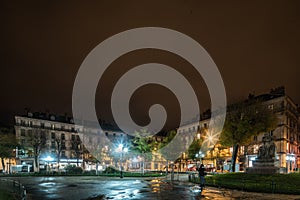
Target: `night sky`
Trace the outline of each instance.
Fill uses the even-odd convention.
[[[72,115],[72,89],[76,74],[82,62],[90,51],[101,42],[110,36],[129,29],[148,26],[163,27],[179,31],[191,37],[200,43],[209,53],[218,67],[223,78],[229,103],[246,98],[250,92],[256,94],[264,93],[275,87],[285,85],[287,93],[296,103],[300,103],[300,50],[300,1],[259,1],[237,2],[207,3],[189,0],[180,0],[176,1],[87,1],[76,2],[34,1],[0,1],[1,47],[1,69],[1,85],[0,122],[13,124],[13,115],[25,114],[25,107],[35,111]],[[151,62],[158,62],[171,66],[181,72],[193,85],[200,103],[201,110],[209,108],[210,103],[207,89],[200,76],[196,76],[191,66],[183,59],[173,54],[159,50],[139,50],[122,56],[114,62],[105,73],[98,86],[96,101],[97,115],[101,118],[111,122],[110,97],[113,86],[121,75],[136,65]],[[178,103],[172,93],[165,88],[157,85],[148,85],[141,88],[133,95],[130,107],[132,116],[139,124],[144,125],[148,122],[147,109],[154,103],[160,103],[166,106],[168,113],[167,129],[176,127],[179,120],[179,112]]]

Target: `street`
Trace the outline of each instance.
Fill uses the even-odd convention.
[[[50,177],[12,177],[8,178],[21,182],[26,188],[27,192],[27,200],[37,200],[41,199],[48,200],[80,200],[95,199],[99,200],[104,199],[121,199],[125,200],[130,199],[151,199],[163,200],[184,199],[188,200],[203,199],[212,199],[216,200],[231,199],[298,199],[300,196],[294,195],[268,194],[243,192],[239,191],[208,187],[204,189],[201,196],[197,193],[193,192],[194,184],[182,180],[186,178],[186,174],[178,179],[182,181],[174,181],[173,183],[167,178],[125,178],[121,179],[118,177],[82,176]]]
[[[186,184],[173,184],[169,182],[159,179],[127,178],[121,179],[118,177],[105,177],[76,176],[72,177],[12,177],[10,178],[21,182],[27,189],[27,199],[31,200],[42,199],[78,200],[95,197],[99,197],[103,196],[103,199],[173,199],[177,198],[184,199],[194,199],[195,194],[188,189],[194,185]]]

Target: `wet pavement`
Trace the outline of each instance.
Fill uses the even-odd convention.
[[[185,199],[189,200],[202,199],[212,199],[216,200],[227,199],[300,199],[300,196],[290,195],[267,194],[255,193],[250,193],[232,190],[228,190],[208,187],[203,190],[202,195],[197,193],[195,185],[184,180],[187,176],[186,174],[183,179],[178,177],[178,179],[172,182],[167,178],[125,178],[121,179],[117,177],[106,177],[84,176],[62,177],[12,177],[10,178],[21,182],[27,188],[27,200],[37,200],[41,199],[48,200],[63,200],[110,199],[121,199],[125,200],[130,199],[155,199],[162,200]]]
[[[189,184],[183,184],[183,182],[172,183],[172,182],[161,179],[125,178],[121,179],[116,177],[89,177],[76,176],[72,177],[16,177],[10,178],[20,182],[27,188],[27,200],[34,200],[42,199],[47,200],[77,200],[99,197],[96,199],[174,199],[178,198],[183,199],[195,199],[194,193],[189,190],[190,186]]]

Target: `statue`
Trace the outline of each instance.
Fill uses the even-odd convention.
[[[261,146],[260,147],[258,151],[258,159],[272,159],[275,155],[275,145],[273,141],[272,137],[267,134],[265,134],[262,140],[263,141],[263,145]]]
[[[253,167],[248,167],[246,170],[247,173],[258,174],[270,174],[279,173],[279,168],[275,166],[274,162],[275,152],[275,148],[276,150],[275,144],[273,140],[273,137],[268,134],[265,134],[262,139],[263,144],[259,147],[257,159],[254,161],[253,162]]]

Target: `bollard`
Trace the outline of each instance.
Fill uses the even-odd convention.
[[[274,194],[276,186],[276,182],[274,181],[272,181],[270,185],[271,185],[272,193]]]
[[[242,179],[242,191],[244,191],[245,187],[245,179]]]

